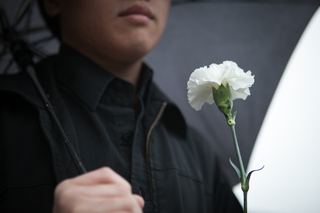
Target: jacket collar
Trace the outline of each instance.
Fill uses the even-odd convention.
[[[187,126],[185,120],[180,111],[174,103],[160,91],[160,89],[151,81],[149,88],[146,92],[146,96],[150,97],[145,99],[147,99],[146,107],[153,110],[154,117],[150,119],[150,122],[146,121],[146,125],[150,126],[158,111],[163,102],[167,102],[167,105],[162,117],[164,124],[167,126],[168,130],[178,134],[182,137],[186,137],[186,132]],[[32,82],[26,73],[22,73],[12,76],[0,76],[0,91],[5,91],[9,92],[16,93],[22,96],[29,102],[36,107],[45,108],[45,106]],[[61,105],[62,101],[54,82],[54,79],[52,79],[48,85],[42,85],[46,91],[52,98],[52,99],[56,100],[54,104],[57,108],[57,112],[59,115],[59,108],[66,108]],[[37,66],[37,70],[42,70],[42,72],[38,72],[39,79],[46,78],[53,78],[53,71],[47,70],[45,69],[53,65],[54,57],[49,57],[42,62]],[[92,108],[96,103],[96,101],[92,101]],[[98,94],[95,96],[98,101],[98,97],[102,94]],[[93,100],[88,97],[88,101]],[[76,141],[76,136],[74,136],[74,137]]]
[[[154,119],[156,116],[162,104],[166,101],[167,105],[164,111],[161,119],[168,130],[177,135],[184,138],[186,137],[187,129],[187,125],[183,116],[181,112],[174,102],[173,102],[166,96],[163,93],[154,83],[152,83],[149,94],[151,97],[149,102],[147,105],[147,109],[154,111],[149,113],[154,115],[152,119]],[[150,119],[148,122],[147,120],[147,126],[150,126],[152,122]]]
[[[120,81],[124,81],[118,78],[83,55],[74,49],[62,43],[59,54],[55,57],[54,68],[54,72],[56,80],[59,84],[70,89],[77,97],[81,100],[93,111],[97,108],[101,98],[105,92],[111,82],[117,79]],[[139,81],[139,90],[137,96],[143,98],[148,85],[152,78],[153,72],[147,65],[143,64]],[[133,91],[133,86],[127,82],[122,82],[129,87]]]
[[[101,67],[77,51],[70,47],[66,45],[62,44],[59,53],[56,58],[56,63],[55,61],[54,66],[55,77],[58,83],[69,88],[73,92],[92,110],[96,109],[100,99],[109,83],[116,78],[111,74]]]

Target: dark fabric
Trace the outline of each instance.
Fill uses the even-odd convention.
[[[134,187],[132,192],[141,194],[146,200],[146,207],[143,212],[182,212],[186,213],[203,212],[242,212],[240,205],[234,196],[225,177],[221,171],[212,145],[203,140],[196,132],[186,126],[185,122],[178,108],[167,99],[157,88],[154,84],[150,84],[149,90],[146,91],[145,108],[143,118],[140,113],[142,129],[148,130],[138,137],[145,138],[144,147],[132,146],[132,168],[137,168],[131,170],[131,183]],[[1,177],[0,188],[0,212],[51,212],[53,192],[55,185],[64,179],[78,175],[77,171],[50,117],[28,77],[25,72],[14,76],[0,76],[0,120],[1,124],[0,135]],[[61,123],[77,152],[80,153],[83,140],[78,128],[78,120],[74,121],[75,112],[71,112],[68,96],[63,95],[67,90],[54,81],[54,67],[60,62],[55,56],[47,59],[38,66],[38,77],[56,110]],[[98,124],[93,124],[84,119],[81,124],[83,130]],[[110,149],[102,153],[96,153],[94,157],[104,160]],[[148,184],[148,189],[138,186],[142,181]],[[78,106],[87,107],[84,102],[78,100]],[[90,141],[90,143],[106,143],[101,139],[97,141]],[[91,164],[92,159],[87,159],[88,163]],[[101,166],[92,164],[92,168]],[[138,164],[145,160],[146,164]]]
[[[61,96],[70,114],[78,141],[79,155],[87,170],[90,171],[104,166],[108,166],[112,168],[119,174],[132,184],[133,192],[137,194],[147,192],[149,187],[146,167],[141,167],[141,165],[146,165],[145,158],[140,158],[136,156],[145,156],[145,130],[142,124],[146,100],[145,95],[147,88],[150,84],[152,72],[147,66],[143,65],[136,100],[132,100],[134,89],[131,84],[120,79],[109,73],[76,51],[66,45],[62,45],[60,53],[56,58],[54,70],[57,83]],[[144,193],[144,198],[148,201],[150,200],[149,193]],[[138,174],[131,180],[131,173]]]
[[[56,183],[53,172],[50,149],[43,135],[39,124],[38,113],[36,109],[20,97],[1,93],[0,97],[4,101],[1,102],[0,119],[0,169],[1,173],[0,178],[0,212],[23,212],[29,209],[34,209],[34,212],[50,212],[52,207],[53,193]],[[22,106],[25,110],[20,110]]]

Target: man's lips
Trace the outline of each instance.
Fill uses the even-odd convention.
[[[140,15],[148,17],[150,19],[154,19],[154,16],[148,7],[143,5],[133,5],[124,11],[119,14],[120,17],[122,17],[136,15]]]

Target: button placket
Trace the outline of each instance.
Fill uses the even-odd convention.
[[[145,194],[144,189],[143,191],[142,187],[139,187],[139,189],[138,194],[142,197],[144,198]]]

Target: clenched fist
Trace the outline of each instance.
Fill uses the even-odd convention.
[[[138,195],[132,194],[131,187],[129,183],[110,168],[106,167],[99,169],[74,178],[65,180],[58,185],[55,190],[53,213],[77,212],[78,213],[84,212],[85,213],[94,212],[113,213],[142,213],[142,209],[144,205],[144,200]]]

